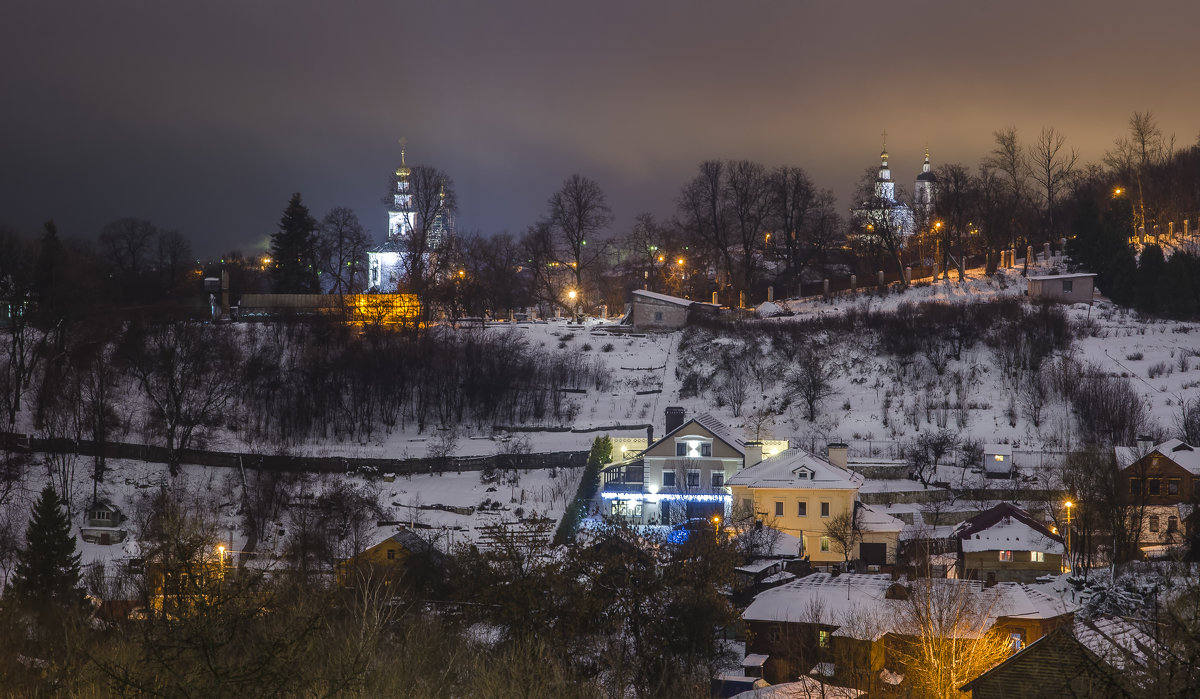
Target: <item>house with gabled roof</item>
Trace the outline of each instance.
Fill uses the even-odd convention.
[[[764,443],[744,441],[736,438],[728,426],[708,412],[686,420],[682,408],[667,408],[666,434],[646,447],[641,453],[602,472],[601,498],[607,503],[605,514],[623,517],[634,524],[675,524],[691,518],[728,517],[730,498],[727,481],[746,466],[756,463],[762,458]],[[771,450],[786,448],[786,441],[774,441],[767,448]]]
[[[1150,636],[1127,620],[1101,617],[1090,621],[1075,621],[1073,627],[1067,626],[1054,630],[960,688],[974,699],[1026,699],[1067,696],[1103,699],[1130,699],[1143,696],[1154,657],[1160,654],[1160,647]]]
[[[1141,520],[1139,541],[1144,549],[1182,543],[1189,528],[1186,524],[1194,513],[1195,483],[1200,474],[1200,450],[1179,439],[1173,439],[1154,445],[1146,438],[1140,438],[1136,447],[1116,446],[1114,452],[1123,493],[1135,506],[1136,516]]]
[[[917,586],[931,586],[929,595],[978,610],[977,626],[957,631],[957,640],[968,642],[994,630],[1012,637],[1014,650],[1074,621],[1076,604],[1022,584],[1002,583],[988,588],[974,580],[926,579],[910,582],[896,581],[886,574],[814,574],[760,593],[744,611],[747,653],[765,655],[764,678],[777,683],[815,669],[838,684],[875,692],[906,673],[901,654],[894,651],[912,642],[915,630],[905,625]]]
[[[1028,513],[1010,503],[1001,503],[963,522],[955,531],[954,535],[957,540],[956,576],[963,579],[984,580],[989,584],[1000,582],[1035,582],[1037,577],[1048,574],[1059,574],[1063,571],[1064,540]]]
[[[801,449],[790,449],[770,457],[740,472],[729,481],[734,506],[768,525],[802,540],[804,554],[814,563],[835,563],[847,559],[846,552],[839,551],[826,527],[841,515],[849,514],[857,531],[856,542],[848,558],[872,565],[894,564],[900,533],[904,526],[903,522],[859,502],[856,495],[864,482],[863,476],[847,468],[839,457],[844,453],[835,448],[831,452],[840,465]]]

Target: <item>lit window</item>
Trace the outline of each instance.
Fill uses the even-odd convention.
[[[662,483],[664,487],[674,487],[676,484],[676,473],[672,470],[664,469],[663,474]]]
[[[825,648],[830,648],[830,632],[826,630],[819,630],[819,643],[820,647]]]
[[[826,518],[830,516],[830,503],[826,502],[821,502],[820,507],[821,517]]]
[[[995,454],[994,456],[994,460],[998,462],[1002,462],[1006,459],[1004,459],[1004,455],[1000,454]]]
[[[724,471],[713,471],[711,474],[711,484],[713,488],[723,487],[724,483]]]
[[[1030,552],[1031,562],[1035,562],[1039,563],[1044,562],[1044,552],[1037,551]]]
[[[830,552],[830,538],[826,536],[820,537],[820,552]]]
[[[1005,551],[999,551],[999,561],[1004,562],[1012,562],[1013,558],[1013,553],[1010,549]]]
[[[800,517],[807,517],[807,505],[806,501],[799,501],[798,504],[798,508],[797,515]]]
[[[783,516],[784,512],[784,503],[781,501],[777,501],[775,504],[775,516]]]

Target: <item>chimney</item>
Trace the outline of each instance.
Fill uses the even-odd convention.
[[[685,411],[683,407],[675,406],[665,408],[665,434],[669,434],[684,424]]]
[[[647,448],[654,444],[654,431],[652,425],[647,425]]]
[[[848,457],[848,445],[840,442],[834,442],[827,445],[827,460],[833,465],[844,470],[847,469]]]
[[[1141,455],[1149,453],[1154,447],[1153,439],[1147,435],[1139,435],[1136,439],[1137,452]]]
[[[757,441],[749,441],[744,444],[744,468],[748,468],[761,462],[763,458],[763,447],[761,442]]]

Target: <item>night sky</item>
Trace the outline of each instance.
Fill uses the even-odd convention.
[[[614,213],[613,233],[625,233],[638,212],[670,215],[678,190],[704,158],[744,158],[803,167],[847,206],[856,179],[876,161],[885,129],[895,178],[910,187],[928,142],[935,166],[952,160],[976,167],[997,128],[1013,124],[1027,141],[1045,124],[1059,128],[1084,161],[1097,162],[1136,110],[1151,110],[1180,147],[1193,145],[1200,130],[1200,3],[1181,2],[750,2],[527,2],[331,2],[256,0],[189,2],[57,2],[8,0],[0,18],[0,223],[32,236],[52,217],[65,237],[93,237],[107,221],[133,215],[185,233],[201,257],[257,248],[274,229],[291,192],[299,191],[317,218],[336,205],[352,207],[377,240],[384,234],[387,175],[399,165],[399,137],[408,137],[408,163],[438,166],[457,181],[460,231],[519,234],[544,212],[546,199],[572,171],[592,177],[607,191]]]

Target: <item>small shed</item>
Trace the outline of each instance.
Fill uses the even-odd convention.
[[[983,467],[986,475],[990,477],[1009,477],[1013,469],[1012,445],[1008,444],[985,444],[983,448]]]
[[[718,308],[710,304],[644,290],[634,290],[632,294],[632,328],[637,331],[671,331],[680,329],[687,324],[690,313],[699,309],[714,311]]]
[[[1028,286],[1027,294],[1029,298],[1072,304],[1077,303],[1092,304],[1094,288],[1095,273],[1074,273],[1066,274],[1039,276],[1031,276],[1027,278]]]
[[[85,542],[107,545],[124,542],[128,532],[120,526],[126,519],[120,509],[107,500],[98,500],[87,510],[87,526],[81,528],[81,535]]]

